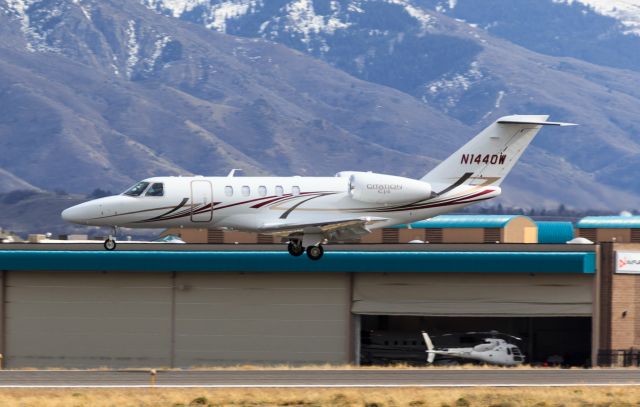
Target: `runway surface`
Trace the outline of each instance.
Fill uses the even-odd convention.
[[[640,385],[640,369],[598,369],[594,370],[580,369],[534,369],[528,370],[490,369],[440,370],[433,369],[397,370],[258,370],[254,371],[232,370],[209,371],[185,370],[157,371],[154,387],[414,387],[513,386],[571,386]],[[86,371],[82,370],[36,371],[0,370],[0,387],[152,387],[152,377],[149,371]]]

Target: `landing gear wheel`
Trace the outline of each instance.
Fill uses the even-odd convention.
[[[323,256],[324,250],[322,246],[321,245],[317,245],[315,246],[309,246],[306,251],[309,258],[309,259],[314,260],[318,260]]]
[[[115,240],[110,238],[108,239],[106,239],[103,245],[106,250],[111,251],[115,249],[117,245]]]
[[[297,241],[292,241],[288,243],[288,250],[289,254],[295,257],[301,256],[304,252],[304,249],[301,243]]]

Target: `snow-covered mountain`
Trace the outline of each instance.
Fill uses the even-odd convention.
[[[0,2],[0,191],[17,188],[62,189],[86,194],[97,188],[119,191],[140,178],[162,174],[226,174],[230,168],[243,168],[249,174],[332,174],[343,168],[359,168],[418,176],[434,165],[436,156],[442,156],[472,130],[410,96],[395,90],[358,80],[326,64],[272,42],[227,36],[156,14],[136,2],[120,0],[69,1],[63,0],[19,1]],[[441,134],[448,134],[450,139],[440,140]]]
[[[602,15],[614,18],[620,21],[624,27],[626,27],[625,33],[628,34],[640,35],[640,0],[560,0],[570,4],[575,1],[588,6],[598,13]]]
[[[523,8],[511,7],[511,21],[504,15],[472,13],[478,22],[464,16],[477,8],[475,1],[385,0],[0,0],[0,137],[0,188],[5,175],[15,183],[51,190],[57,188],[86,193],[98,188],[117,190],[136,179],[155,174],[224,173],[231,167],[245,168],[249,174],[327,174],[350,168],[419,176],[489,122],[502,115],[514,113],[551,113],[554,119],[579,122],[580,128],[542,132],[506,184],[504,202],[524,206],[553,206],[561,202],[582,207],[635,208],[640,194],[637,183],[628,171],[640,157],[640,107],[639,72],[602,66],[547,51],[554,43],[549,33],[565,32],[552,16],[597,22],[584,29],[591,35],[622,24],[581,4],[541,0],[522,0]],[[526,34],[520,27],[534,11],[551,16]],[[527,42],[532,35],[541,35],[546,48],[533,53]],[[633,64],[636,56],[608,47],[618,60]],[[612,29],[616,36],[633,42],[640,37]],[[495,6],[509,0],[485,0]]]

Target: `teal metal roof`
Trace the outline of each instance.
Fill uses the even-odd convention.
[[[0,251],[0,263],[3,270],[82,271],[198,272],[483,272],[528,273],[585,273],[590,274],[595,272],[595,252],[435,252],[429,251],[383,252],[365,251],[359,252],[327,251],[321,261],[312,261],[304,257],[295,258],[283,251],[208,251],[202,252],[168,251],[12,251]]]
[[[572,222],[539,221],[541,222],[535,222],[538,227],[538,243],[545,244],[556,244],[565,243],[574,238],[574,228]]]
[[[590,216],[582,219],[576,224],[576,228],[640,228],[640,216]]]
[[[442,215],[410,224],[412,228],[501,228],[507,225],[512,219],[523,217],[532,221],[529,217],[518,215]],[[400,225],[399,228],[406,228],[406,225]]]

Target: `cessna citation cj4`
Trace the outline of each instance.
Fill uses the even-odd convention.
[[[198,228],[229,229],[279,235],[288,243],[288,251],[293,256],[301,256],[305,251],[310,259],[317,260],[323,256],[323,243],[353,240],[375,229],[422,220],[497,196],[501,193],[500,184],[537,133],[545,125],[563,126],[571,123],[547,122],[547,115],[515,115],[500,118],[419,180],[368,172],[343,171],[331,177],[234,177],[234,170],[226,177],[156,177],[143,180],[119,195],[97,199],[71,207],[62,212],[62,218],[73,223],[97,226],[112,226],[114,233],[103,244],[108,251],[116,248],[115,238],[117,227],[142,228]]]

